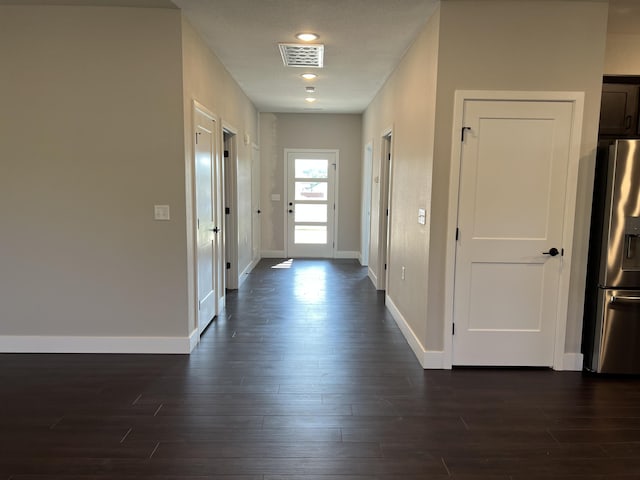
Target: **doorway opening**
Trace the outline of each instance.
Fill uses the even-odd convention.
[[[287,194],[285,215],[287,219],[285,229],[285,234],[288,257],[302,257],[333,258],[335,250],[335,219],[337,215],[337,190],[336,186],[339,154],[337,150],[326,151],[318,150],[297,150],[285,149]]]
[[[371,202],[372,180],[373,146],[373,142],[369,142],[365,147],[364,156],[362,192],[361,231],[360,262],[362,266],[368,266],[369,260],[370,233],[371,227]]]
[[[455,98],[454,131],[463,133],[453,138],[450,182],[448,231],[444,351],[443,366],[450,369],[452,365],[489,366],[552,366],[555,370],[572,369],[583,361],[575,354],[565,352],[572,250],[571,245],[575,215],[581,127],[584,94],[580,92],[520,92],[458,91]]]
[[[392,130],[389,129],[383,132],[381,143],[380,182],[380,188],[379,229],[378,233],[379,237],[378,276],[378,285],[375,287],[379,290],[386,290],[388,265],[388,257],[390,236],[389,234],[391,215],[391,201],[392,167]]]
[[[216,117],[202,105],[193,102],[193,139],[192,192],[193,198],[189,208],[193,212],[191,233],[194,253],[190,262],[193,267],[193,283],[191,289],[195,303],[195,325],[200,335],[225,306],[224,282],[222,274],[223,246],[220,230],[223,222],[221,202],[222,194],[222,164],[220,155],[218,121]]]
[[[239,288],[238,269],[238,242],[237,209],[238,205],[237,196],[237,133],[227,125],[223,129],[224,169],[224,195],[225,217],[225,233],[224,238],[225,242],[226,276],[226,288],[232,290]]]

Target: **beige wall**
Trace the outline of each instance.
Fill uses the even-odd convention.
[[[251,203],[252,181],[252,144],[258,141],[258,115],[254,106],[205,43],[187,19],[183,17],[182,24],[182,42],[184,81],[184,126],[185,136],[188,140],[185,144],[185,157],[190,163],[193,153],[193,144],[192,139],[193,125],[192,110],[193,100],[197,101],[213,113],[218,119],[220,125],[230,128],[236,134],[237,150],[237,186],[238,197],[234,203],[237,207],[238,255],[237,272],[242,273],[252,262],[252,207]],[[249,134],[249,145],[245,144],[245,134]],[[194,325],[195,320],[191,319],[190,324]]]
[[[607,36],[605,66],[604,73],[608,75],[640,75],[640,22],[638,25],[638,33],[609,33]]]
[[[437,62],[438,58],[439,10],[436,10],[400,64],[364,113],[363,143],[373,142],[373,176],[382,178],[382,135],[387,129],[392,128],[392,177],[388,277],[387,294],[402,313],[416,336],[424,341],[426,334],[427,291],[428,249],[430,234],[430,221],[425,225],[417,224],[418,209],[423,208],[429,211],[432,179]],[[385,274],[382,265],[385,259],[378,259],[380,219],[380,198],[382,187],[381,182],[373,182],[372,187],[371,232],[369,268],[377,278]],[[405,266],[405,281],[401,280],[401,269]]]
[[[566,352],[579,352],[591,191],[597,133],[607,14],[607,2],[591,1],[561,1],[450,0],[442,2],[438,15],[433,17],[392,76],[365,113],[365,142],[372,138],[379,143],[379,128],[394,125],[394,177],[393,181],[389,295],[426,349],[437,351],[443,349],[445,258],[447,232],[456,226],[447,224],[454,94],[456,90],[500,90],[585,91],[586,99],[582,136],[578,197],[573,246],[573,259],[566,344]],[[430,229],[420,230],[416,223],[417,207],[427,206]],[[410,282],[398,280],[398,269],[408,261],[407,273],[412,275]],[[423,125],[412,135],[404,135],[404,125],[415,125],[417,117]],[[435,123],[431,123],[434,95],[433,74],[437,74],[437,93],[435,97]],[[437,72],[433,60],[437,50]],[[422,65],[415,57],[424,59]]]
[[[115,336],[188,336],[187,320],[183,112],[180,39],[180,14],[178,10],[86,7],[5,7],[0,7],[0,132],[0,216],[2,220],[0,248],[0,335]],[[154,203],[171,205],[171,222],[153,221]]]
[[[284,182],[284,148],[317,149],[339,149],[339,199],[337,224],[338,234],[337,252],[359,252],[360,232],[360,207],[362,148],[361,144],[362,128],[362,115],[332,114],[294,114],[260,113],[261,188],[262,224],[262,252],[284,252],[284,201],[286,197]],[[279,194],[281,199],[278,203],[271,200],[271,194]]]
[[[439,66],[436,141],[434,178],[447,180],[434,183],[432,221],[436,227],[430,248],[432,261],[429,277],[431,282],[440,283],[444,277],[444,258],[441,254],[445,245],[445,229],[436,226],[445,226],[448,199],[448,179],[450,164],[454,91],[460,89],[567,91],[582,91],[586,93],[573,245],[563,246],[573,249],[565,352],[579,352],[580,348],[593,175],[598,126],[608,7],[605,1],[564,1],[540,2],[532,0],[513,2],[501,0],[455,0],[442,3],[440,62]],[[443,292],[431,291],[429,295],[429,321],[443,317]],[[441,326],[439,321],[428,328],[432,338],[428,343],[437,349],[441,344]]]

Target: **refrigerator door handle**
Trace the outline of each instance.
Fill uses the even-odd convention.
[[[610,303],[622,302],[635,303],[640,303],[640,297],[632,296],[611,296]]]

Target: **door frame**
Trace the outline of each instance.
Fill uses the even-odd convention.
[[[218,177],[211,193],[216,196],[216,208],[214,213],[219,225],[222,220],[219,199],[220,180],[217,168],[219,164],[219,133],[219,118],[210,110],[193,98],[191,108],[191,125],[189,130],[190,142],[192,152],[185,160],[185,188],[187,251],[187,275],[188,321],[191,339],[191,350],[200,340],[198,313],[198,272],[197,241],[198,237],[197,224],[196,191],[195,145],[196,117],[198,112],[211,119],[214,123],[212,152],[213,158],[213,175]],[[216,272],[214,281],[216,290],[215,315],[217,315],[223,310],[225,305],[224,286],[220,284],[220,274]],[[221,246],[218,238],[216,242],[218,266],[222,258]]]
[[[451,369],[453,356],[453,337],[452,333],[454,312],[456,243],[456,228],[458,221],[459,193],[462,147],[460,136],[463,125],[464,105],[466,101],[482,100],[489,101],[522,101],[563,102],[572,103],[573,110],[563,222],[562,245],[565,251],[561,261],[558,304],[556,310],[556,321],[553,370],[573,369],[570,364],[565,365],[565,343],[568,313],[569,290],[573,249],[574,228],[578,183],[578,173],[580,161],[583,113],[585,92],[529,91],[489,91],[459,90],[455,92],[452,133],[447,236],[445,284],[443,369]]]
[[[284,148],[284,200],[283,204],[284,226],[284,247],[285,257],[289,258],[289,239],[288,216],[287,212],[289,200],[289,164],[288,157],[290,153],[312,153],[316,154],[327,153],[335,154],[336,161],[334,175],[334,201],[333,228],[332,249],[331,258],[336,258],[338,233],[339,193],[339,165],[340,167],[339,149],[316,149],[294,148]]]
[[[230,268],[223,267],[226,289],[239,289],[238,248],[239,243],[238,236],[238,188],[237,181],[238,159],[238,130],[223,120],[221,132],[222,150],[224,154],[225,149],[226,137],[229,143],[229,158],[223,156],[223,198],[224,208],[230,207],[230,214],[224,213],[224,229],[223,233],[224,247],[224,260],[230,264]]]
[[[251,191],[252,203],[251,207],[252,211],[252,228],[251,232],[252,238],[252,263],[250,269],[252,271],[261,259],[261,195],[261,164],[260,149],[259,145],[252,143],[251,148]]]
[[[372,185],[373,157],[373,141],[369,140],[364,148],[363,157],[363,169],[361,211],[361,221],[360,262],[361,266],[368,266],[370,250],[371,223]]]
[[[380,192],[378,218],[378,272],[376,290],[386,290],[388,282],[387,273],[389,271],[390,231],[392,212],[391,197],[392,199],[393,161],[394,156],[393,152],[393,137],[394,139],[393,127],[388,127],[381,132],[380,139],[381,143],[379,176],[380,182]]]

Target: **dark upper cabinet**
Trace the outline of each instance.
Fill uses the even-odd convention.
[[[603,88],[601,106],[599,134],[604,135],[633,136],[638,136],[638,104],[640,95],[640,85],[604,83]]]

